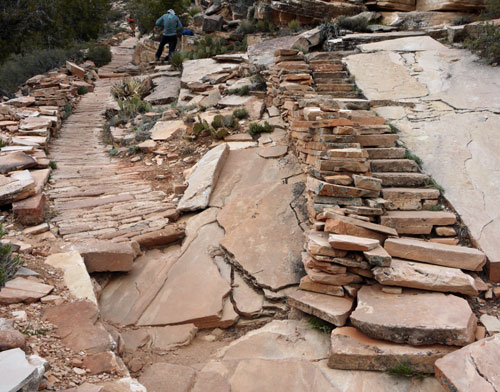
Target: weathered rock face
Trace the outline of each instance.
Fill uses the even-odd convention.
[[[211,247],[217,246],[224,234],[222,230],[217,224],[213,223],[200,228],[197,236],[179,258],[169,271],[167,280],[158,294],[144,312],[138,321],[138,325],[168,325],[184,323],[193,323],[198,326],[203,323],[218,321],[222,317],[223,303],[223,298],[229,294],[230,288],[229,284],[221,277],[217,267],[209,254]]]
[[[134,53],[132,63],[136,65],[140,65],[142,63],[146,64],[150,62],[155,60],[155,54],[158,48],[158,43],[148,39],[141,39],[137,44]]]
[[[189,185],[178,205],[178,209],[182,211],[194,211],[203,209],[207,207],[212,193],[229,153],[229,146],[224,143],[206,153],[198,163],[195,170],[190,176],[188,180]]]
[[[313,0],[298,1],[290,0],[283,1],[263,2],[259,4],[257,11],[257,17],[266,19],[270,18],[273,22],[279,25],[285,25],[291,21],[297,19],[305,23],[309,23],[314,21],[319,22],[326,18],[330,19],[340,15],[354,15],[366,10],[361,1],[354,2],[339,0],[329,2],[325,2]]]
[[[304,239],[302,230],[293,206],[300,208],[303,188],[303,184],[292,184],[268,183],[243,189],[239,194],[233,194],[232,200],[224,206],[218,216],[218,220],[226,233],[220,244],[233,256],[233,263],[259,285],[273,290],[277,290],[293,284],[298,284],[301,276],[301,255]],[[287,237],[287,241],[282,240]]]
[[[492,337],[480,340],[455,352],[451,353],[436,361],[435,366],[436,377],[441,384],[447,391],[465,392],[495,392],[500,390],[500,335],[498,334]]]
[[[358,293],[358,306],[351,315],[351,321],[353,325],[372,338],[387,340],[399,343],[406,343],[414,345],[439,344],[462,346],[472,343],[475,339],[474,335],[477,321],[468,304],[464,299],[455,296],[438,293],[428,293],[411,290],[404,290],[402,294],[389,294],[382,292],[380,286],[364,286]]]
[[[474,279],[470,276],[458,269],[408,261],[399,259],[392,259],[390,267],[377,267],[373,269],[373,274],[378,282],[385,285],[400,286],[433,291],[448,292],[453,292],[473,296],[478,294]]]
[[[145,370],[145,371],[139,379],[140,383],[146,387],[148,392],[162,392],[166,390],[169,390],[181,392],[189,392],[194,384],[196,372],[190,367],[165,363],[156,363]]]
[[[439,0],[416,0],[416,9],[419,11],[460,11],[473,12],[483,8],[484,6],[484,0],[447,0],[443,1]]]
[[[179,254],[180,246],[171,246],[164,253],[159,250],[149,251],[134,262],[132,270],[128,273],[112,280],[104,289],[100,297],[100,308],[102,316],[105,320],[120,325],[130,325],[136,323],[144,311],[154,298],[165,283],[169,270],[176,260]]]
[[[436,243],[411,239],[394,239],[390,238],[385,242],[384,246],[387,252],[392,256],[444,266],[475,271],[481,270],[486,261],[485,254],[477,249]]]
[[[333,330],[331,336],[331,346],[328,364],[329,367],[337,369],[369,370],[386,371],[397,366],[399,363],[406,362],[411,363],[412,368],[417,372],[430,373],[434,373],[434,362],[445,355],[456,350],[452,347],[439,345],[429,346],[413,346],[398,344],[380,340],[372,339],[353,327],[342,327]]]

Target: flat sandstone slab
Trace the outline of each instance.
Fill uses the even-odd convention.
[[[450,245],[411,239],[395,239],[391,238],[385,241],[384,247],[391,256],[450,267],[464,269],[474,271],[480,271],[486,262],[486,258],[483,252],[473,248]]]
[[[331,336],[331,346],[328,363],[329,368],[352,370],[367,370],[386,371],[397,366],[400,362],[408,362],[416,372],[429,373],[434,373],[434,362],[445,355],[456,350],[454,347],[439,345],[421,346],[413,346],[389,342],[370,338],[355,328],[351,327],[341,327],[333,330]]]
[[[496,392],[500,390],[500,334],[497,334],[492,337],[480,340],[468,346],[447,355],[436,361],[435,366],[436,377],[438,380],[447,391],[460,392]]]
[[[380,245],[379,241],[375,239],[372,239],[347,235],[330,234],[328,240],[330,244],[334,249],[338,249],[352,251],[368,251],[373,249]]]
[[[382,292],[380,286],[363,286],[358,293],[358,305],[350,318],[353,325],[370,337],[401,343],[416,345],[441,344],[463,346],[474,342],[477,321],[467,301],[454,295],[447,295],[440,293],[428,293],[415,290],[404,290],[402,294],[390,294]]]
[[[459,269],[428,264],[398,259],[392,259],[390,267],[376,267],[372,271],[376,280],[383,285],[399,286],[434,291],[459,293],[471,296],[478,296],[478,290],[475,284],[475,280],[471,276],[464,273]]]
[[[288,302],[291,306],[307,313],[311,314],[337,326],[341,326],[345,325],[353,306],[353,299],[348,297],[337,297],[305,291],[299,290],[289,295]]]

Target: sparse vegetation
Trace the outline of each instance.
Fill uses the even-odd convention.
[[[234,95],[245,96],[249,95],[250,90],[250,86],[246,85],[240,88],[231,89],[227,90],[227,93],[231,95]]]
[[[432,176],[429,176],[429,177],[426,182],[425,186],[429,188],[434,188],[439,190],[441,195],[444,195],[445,191],[443,187],[438,184]]]
[[[481,13],[480,12],[479,19],[482,20],[487,20],[496,19],[500,18],[500,0],[486,0],[485,3],[485,7]]]
[[[331,332],[335,327],[331,324],[317,317],[313,316],[312,316],[308,318],[308,322],[309,324],[312,328],[321,332],[327,333],[331,333]]]
[[[233,112],[233,116],[238,119],[245,119],[249,117],[248,111],[244,108],[240,108],[242,109],[235,109]]]
[[[497,26],[491,23],[487,23],[482,26],[477,26],[477,30],[474,36],[466,38],[465,43],[465,47],[475,53],[489,64],[500,64],[500,26]]]
[[[22,264],[22,260],[17,256],[13,256],[12,253],[11,246],[7,244],[0,243],[0,289],[4,286],[7,281],[13,277],[17,270]],[[0,224],[0,239],[7,233]]]
[[[34,328],[30,322],[24,329],[20,330],[20,332],[26,335],[30,336],[34,336],[45,335],[49,332],[50,332],[50,329],[44,328]]]
[[[111,62],[112,58],[112,54],[110,49],[108,46],[98,45],[92,45],[89,49],[86,57],[94,63],[97,67],[101,67]]]
[[[441,211],[445,208],[442,205],[438,204],[437,205],[433,205],[428,208],[429,211]]]
[[[263,123],[259,123],[255,122],[250,124],[249,125],[248,133],[253,137],[255,137],[260,134],[263,133],[269,133],[273,130],[271,125],[266,121]]]
[[[65,104],[64,107],[64,111],[62,115],[62,119],[64,120],[68,118],[72,113],[72,106],[69,104]]]
[[[174,52],[170,59],[170,64],[174,67],[178,69],[180,69],[184,60],[182,53],[178,52]]]
[[[292,32],[296,32],[300,30],[301,26],[299,21],[295,19],[296,20],[293,20],[288,23],[288,27]]]
[[[416,155],[412,153],[408,150],[406,150],[405,153],[405,159],[409,159],[414,161],[419,165],[421,166],[423,163],[422,159]]]
[[[139,113],[143,113],[152,110],[151,105],[143,101],[143,97],[149,92],[151,85],[148,79],[141,80],[139,79],[127,79],[113,84],[111,91],[114,98],[117,102],[120,108],[120,112],[126,117],[131,118]]]
[[[470,16],[459,16],[452,21],[452,24],[456,26],[461,25],[463,25],[471,23],[473,20],[474,19]]]
[[[335,23],[337,24],[338,28],[355,32],[365,32],[369,31],[368,28],[368,21],[364,18],[355,18],[343,16],[336,17]]]
[[[120,151],[116,148],[113,148],[108,151],[108,152],[110,156],[114,156],[113,157],[118,155]]]
[[[416,377],[420,380],[422,380],[424,376],[423,374],[415,371],[409,362],[404,361],[391,368],[386,371],[390,375],[395,377],[410,378]]]
[[[89,92],[88,88],[82,86],[80,87],[79,87],[77,91],[78,95],[84,95],[88,93]]]
[[[191,17],[193,17],[202,11],[199,8],[195,7],[191,7],[188,11],[188,12]]]
[[[188,9],[189,3],[184,0],[128,0],[130,14],[135,17],[140,33],[144,34],[153,30],[156,20],[169,9],[174,9],[177,15],[179,15],[183,25],[187,25],[188,18],[186,19],[181,16],[185,13],[189,19]]]
[[[49,167],[53,170],[56,170],[57,169],[57,165],[55,161],[50,161],[49,163]]]
[[[389,124],[390,130],[391,128],[391,133],[396,134],[400,131],[392,124]]]

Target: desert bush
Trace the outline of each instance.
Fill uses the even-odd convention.
[[[227,90],[227,93],[231,95],[234,95],[245,96],[249,95],[250,90],[250,86],[246,85],[240,88],[231,89]]]
[[[500,18],[500,0],[486,0],[485,2],[485,6],[484,10],[480,13],[479,18],[479,19],[483,20],[487,20]]]
[[[189,15],[193,17],[202,11],[200,9],[195,7],[191,7],[188,11]]]
[[[266,121],[262,124],[263,123],[257,123],[257,122],[249,124],[249,126],[248,133],[254,137],[262,133],[269,133],[273,130],[271,125]]]
[[[249,115],[248,111],[244,108],[239,108],[241,109],[235,109],[233,112],[233,116],[238,119],[245,119],[249,117]]]
[[[92,45],[89,49],[87,54],[87,58],[93,62],[97,67],[101,67],[111,62],[112,58],[112,54],[110,49],[108,46],[98,45]]]
[[[296,32],[300,30],[301,26],[299,21],[295,19],[296,20],[293,20],[288,23],[288,28],[293,31],[291,32]]]
[[[77,91],[78,95],[84,95],[88,93],[89,92],[88,88],[82,86],[80,87],[79,87]]]
[[[0,289],[4,286],[7,281],[13,277],[20,265],[22,265],[22,262],[19,257],[12,255],[12,251],[10,245],[0,243]],[[0,224],[0,239],[5,235],[5,231]]]
[[[470,16],[462,16],[455,18],[452,22],[452,24],[456,26],[461,25],[463,25],[471,23],[473,20],[474,19]]]
[[[179,69],[182,67],[182,64],[184,60],[182,53],[178,52],[174,52],[170,59],[170,64],[176,68]]]
[[[489,64],[500,63],[500,27],[490,23],[486,23],[485,25],[477,27],[477,31],[473,37],[466,38],[465,43],[465,47],[475,53]]]
[[[350,30],[354,32],[368,32],[368,21],[364,18],[352,18],[343,16],[339,16],[335,22],[340,29]]]
[[[255,32],[256,30],[255,22],[254,24],[253,21],[245,19],[241,21],[237,31],[242,34],[251,34]]]
[[[179,15],[183,24],[186,25],[186,20],[182,16],[188,9],[188,3],[184,0],[129,0],[129,6],[130,14],[136,18],[139,30],[143,34],[152,31],[158,18],[167,12],[168,9],[174,9],[177,15]]]

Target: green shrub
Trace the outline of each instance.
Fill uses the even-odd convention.
[[[87,55],[87,58],[93,62],[97,67],[101,67],[111,62],[112,58],[112,54],[110,48],[107,46],[98,45],[94,45],[89,48]]]
[[[335,22],[339,29],[343,29],[348,30],[355,32],[365,32],[369,31],[368,28],[368,21],[364,18],[352,18],[343,16],[339,16]]]
[[[0,289],[4,286],[7,281],[13,277],[20,265],[22,265],[22,262],[18,256],[13,257],[10,245],[5,245],[0,243]],[[0,239],[7,233],[0,224]]]
[[[293,20],[288,23],[288,28],[295,32],[299,31],[301,27],[300,22],[297,20]]]
[[[170,59],[170,64],[174,67],[178,69],[181,68],[182,64],[184,60],[183,55],[179,52],[174,52]]]
[[[452,24],[457,26],[459,25],[463,25],[471,23],[473,20],[471,16],[459,16],[452,21]]]
[[[249,113],[248,112],[245,108],[240,108],[242,109],[235,109],[233,112],[233,116],[238,119],[245,119],[249,117]]]
[[[480,13],[479,18],[479,19],[484,20],[496,19],[500,18],[500,0],[486,0],[485,2],[485,6],[484,10]]]
[[[242,34],[251,34],[256,32],[256,25],[251,21],[246,19],[241,21],[237,31]]]
[[[271,125],[266,121],[263,124],[259,123],[253,123],[249,124],[249,126],[248,133],[254,137],[261,133],[269,133],[273,130]]]
[[[425,187],[430,188],[434,188],[439,190],[441,195],[444,195],[445,191],[443,187],[438,184],[435,179],[431,176],[430,175],[426,182]]]
[[[118,155],[120,151],[116,148],[112,148],[112,149],[108,151],[109,155],[112,156],[116,156]]]
[[[49,163],[49,167],[53,170],[56,170],[57,169],[57,165],[55,161],[50,161]]]
[[[62,119],[64,120],[68,118],[72,113],[72,106],[69,104],[65,104],[64,107],[64,113],[62,115]]]
[[[195,7],[191,7],[188,11],[189,15],[193,17],[202,11],[200,9]]]
[[[482,26],[477,26],[477,35],[474,37],[468,37],[465,41],[465,47],[475,53],[489,64],[500,63],[500,27],[490,23],[487,23]]]
[[[227,93],[230,95],[234,95],[245,96],[249,95],[250,90],[250,86],[246,85],[240,88],[231,89],[227,90]]]
[[[77,91],[78,95],[84,95],[88,93],[89,91],[87,87],[82,86],[80,87],[79,87]]]
[[[422,159],[416,155],[407,150],[405,152],[405,159],[409,159],[414,161],[419,165],[421,166],[423,163]]]
[[[415,371],[409,362],[403,361],[398,364],[392,368],[388,369],[387,372],[390,375],[396,377],[410,378],[415,377],[419,379],[423,379],[423,375],[422,374]]]
[[[321,332],[327,333],[331,333],[331,332],[335,327],[331,324],[321,319],[314,316],[310,316],[312,317],[308,318],[308,322],[312,328]]]

